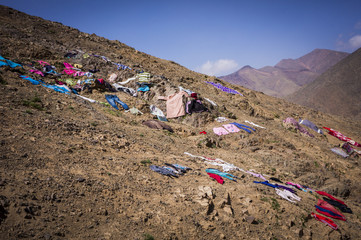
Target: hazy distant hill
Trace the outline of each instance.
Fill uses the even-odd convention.
[[[244,67],[232,74],[220,77],[222,79],[231,83],[240,85],[254,90],[261,91],[268,95],[280,97],[283,97],[292,93],[300,89],[300,87],[313,81],[322,73],[348,55],[348,53],[322,49],[315,49],[315,50],[297,59],[283,59],[273,67],[269,66],[258,69],[255,69],[249,66]]]
[[[337,115],[350,116],[361,118],[361,48],[356,51],[335,65],[325,72],[314,81],[293,94],[287,97],[287,99],[293,102]]]

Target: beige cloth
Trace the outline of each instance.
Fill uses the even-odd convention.
[[[162,96],[159,96],[158,99],[162,100],[166,100],[166,110],[167,118],[174,118],[185,115],[185,109],[183,101],[183,96],[189,97],[189,96],[186,92],[182,91],[179,92],[174,94],[166,97]]]

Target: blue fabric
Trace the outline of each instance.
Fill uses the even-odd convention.
[[[249,133],[253,133],[248,129],[246,128],[241,126],[241,124],[235,122],[230,124],[233,124],[237,127],[244,130]]]
[[[342,218],[344,217],[340,215],[335,213],[334,212],[327,209],[321,207],[317,205],[315,205],[316,208],[322,212],[325,212],[331,215],[332,216]]]
[[[66,88],[53,85],[47,84],[42,84],[42,86],[52,89],[55,91],[62,93],[69,94],[70,94],[70,91]]]
[[[267,181],[260,182],[256,181],[253,182],[255,183],[259,183],[269,186],[273,188],[277,188],[277,186],[272,184]]]
[[[3,66],[7,66],[8,64],[2,61],[0,61],[0,67]]]
[[[105,95],[106,99],[111,106],[118,110],[119,110],[118,106],[115,104],[117,103],[121,105],[125,110],[128,110],[129,108],[126,104],[119,99],[116,95]]]
[[[22,65],[17,63],[15,63],[9,60],[6,60],[7,64],[12,68],[14,68],[18,66],[22,67]]]
[[[177,177],[179,177],[174,173],[173,172],[161,167],[155,165],[151,165],[150,168],[152,170],[163,175]]]
[[[24,75],[19,76],[25,80],[26,80],[30,81],[32,84],[37,85],[38,85],[44,82],[36,80],[35,80],[31,78]]]
[[[137,91],[139,92],[140,91],[145,92],[150,90],[149,86],[145,85],[143,86],[138,88]]]
[[[1,56],[0,55],[0,60],[5,60],[5,58]]]
[[[235,123],[230,123],[236,125],[237,127],[241,127],[248,128],[254,131],[255,131],[257,130],[249,126],[242,124],[234,122]]]
[[[231,174],[219,171],[219,170],[211,168],[210,168],[206,169],[207,174],[208,173],[212,173],[231,180],[233,181],[237,181],[233,178],[237,178],[237,177]]]

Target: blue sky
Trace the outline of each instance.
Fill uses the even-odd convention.
[[[174,61],[190,69],[207,74],[218,76],[231,73],[246,65],[258,68],[265,66],[272,66],[282,59],[287,58],[298,58],[317,48],[351,52],[361,47],[361,0],[247,0],[225,0],[219,1],[213,0],[201,1],[139,0],[135,1],[111,0],[94,1],[90,0],[81,0],[63,1],[53,0],[47,1],[41,0],[1,0],[0,3],[31,15],[38,16],[48,20],[60,22],[84,32],[91,33],[113,40],[118,40],[138,50],[160,58]]]

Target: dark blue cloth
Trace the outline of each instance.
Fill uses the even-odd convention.
[[[277,186],[272,184],[267,181],[260,182],[256,181],[253,182],[255,183],[259,183],[269,186],[273,188],[277,188]]]
[[[246,126],[235,122],[234,123],[230,123],[232,124],[239,128],[244,130],[249,133],[253,133],[247,128],[244,127],[242,126]],[[253,129],[254,131],[256,130],[254,129]]]
[[[128,110],[129,108],[126,104],[119,99],[116,95],[105,95],[106,99],[111,106],[118,110],[119,110],[119,109],[116,103],[120,104],[125,110]]]
[[[150,168],[152,170],[163,175],[177,177],[179,177],[174,173],[173,172],[161,167],[155,165],[151,165]]]

